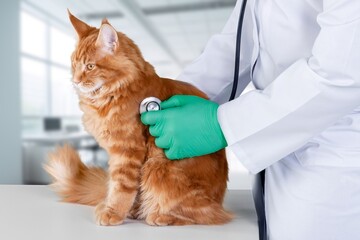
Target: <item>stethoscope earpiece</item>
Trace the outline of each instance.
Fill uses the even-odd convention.
[[[145,112],[152,111],[156,111],[161,110],[161,105],[160,107],[161,100],[155,97],[147,97],[149,98],[145,98],[140,104],[140,110],[139,108],[140,114],[141,114]]]

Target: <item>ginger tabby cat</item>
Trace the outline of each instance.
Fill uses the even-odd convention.
[[[72,55],[72,63],[73,83],[80,99],[80,107],[83,112],[83,123],[86,129],[108,153],[110,159],[108,172],[98,168],[84,166],[74,149],[69,146],[60,147],[51,154],[45,168],[54,180],[53,186],[63,201],[96,206],[96,222],[101,225],[117,225],[122,223],[126,217],[145,219],[147,224],[160,226],[169,225],[204,224],[223,224],[231,221],[232,215],[223,209],[222,204],[227,185],[228,167],[224,149],[209,155],[177,161],[168,160],[162,150],[155,146],[154,139],[148,132],[148,128],[140,122],[139,104],[146,97],[153,96],[163,100],[177,94],[195,95],[206,98],[205,94],[189,84],[159,77],[152,66],[144,60],[137,46],[123,34],[115,30],[106,19],[102,21],[100,29],[92,27],[78,19],[69,12],[70,20],[78,35],[78,41],[76,49]]]

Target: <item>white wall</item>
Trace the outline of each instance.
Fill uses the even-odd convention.
[[[21,163],[21,117],[20,94],[20,81],[19,50],[19,18],[20,0],[5,0],[0,2],[0,21],[1,25],[0,50],[0,184],[18,184],[22,182]]]

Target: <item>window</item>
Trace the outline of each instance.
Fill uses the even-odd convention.
[[[22,107],[22,115],[47,115],[47,105],[46,101],[48,92],[47,91],[47,85],[46,66],[43,62],[30,59],[26,57],[21,57],[21,85]]]
[[[46,33],[47,29],[46,23],[36,18],[25,12],[21,12],[21,52],[42,58],[46,58]]]
[[[75,44],[74,38],[67,34],[54,27],[51,27],[50,32],[50,58],[52,62],[55,62],[62,65],[70,67],[70,62],[71,64],[70,57],[73,50],[74,50]]]
[[[21,13],[21,73],[22,113],[24,117],[63,116],[80,116],[80,111],[78,105],[78,101],[71,83],[70,63],[70,56],[75,46],[75,41],[74,37],[51,23],[46,17],[35,14],[22,10]]]

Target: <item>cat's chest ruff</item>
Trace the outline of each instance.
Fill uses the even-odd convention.
[[[115,144],[123,142],[128,140],[131,141],[138,138],[142,135],[142,130],[143,126],[140,121],[140,117],[138,113],[132,110],[124,105],[112,105],[106,112],[104,115],[104,111],[84,111],[83,119],[83,123],[86,129],[98,142],[104,148],[113,146]]]

